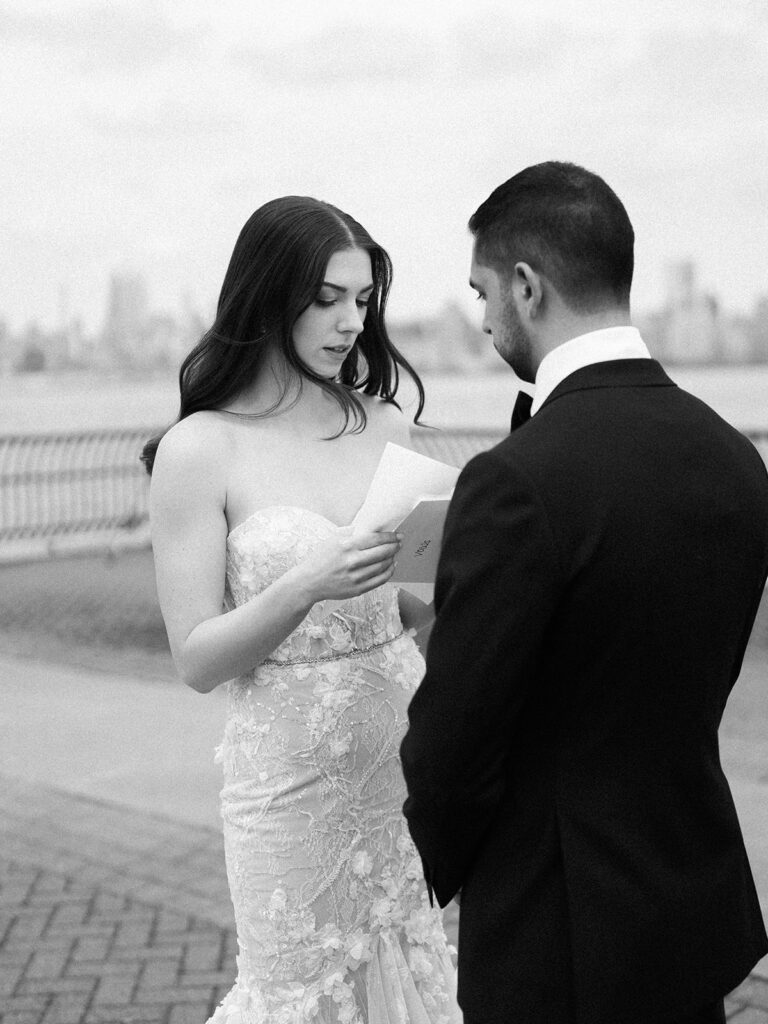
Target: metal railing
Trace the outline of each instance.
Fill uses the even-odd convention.
[[[144,444],[159,429],[146,428],[0,436],[0,561],[46,557],[96,548],[148,545],[148,477],[138,458]],[[430,456],[461,466],[475,453],[491,446],[501,437],[497,431],[477,430],[450,431],[417,430],[414,445]]]
[[[148,545],[148,478],[138,458],[143,444],[158,430],[151,428],[117,429],[48,434],[0,436],[0,561],[47,557],[79,550]],[[421,428],[414,431],[414,446],[425,454],[460,467],[475,454],[494,445],[503,435],[493,430],[433,430]],[[768,466],[768,430],[747,432]]]
[[[148,436],[146,430],[105,430],[73,433],[0,436],[0,541],[101,530],[135,528],[147,516],[147,492],[138,456],[141,446]]]

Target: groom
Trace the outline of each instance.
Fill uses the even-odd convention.
[[[676,387],[630,325],[629,297],[633,268],[633,231],[622,203],[601,178],[573,164],[550,162],[527,168],[496,189],[469,220],[474,242],[471,283],[485,303],[484,330],[520,379],[536,384],[531,416],[495,448],[472,459],[461,474],[448,515],[436,587],[437,617],[429,643],[426,675],[412,702],[401,756],[410,794],[404,808],[431,890],[442,907],[460,891],[459,999],[467,1024],[700,1024],[724,1020],[722,997],[744,978],[768,944],[734,806],[719,760],[717,731],[724,705],[737,676],[768,571],[768,475],[753,446],[700,401]]]

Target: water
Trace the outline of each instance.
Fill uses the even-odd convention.
[[[178,407],[178,391],[175,379],[141,380],[110,378],[88,374],[63,374],[59,375],[29,375],[0,378],[0,433],[42,433],[111,428],[146,427],[151,428],[170,423],[175,417]]]
[[[0,434],[54,432],[121,427],[157,427],[173,422],[178,408],[178,394],[175,376],[150,381],[100,377],[85,374],[13,376],[0,379]],[[518,385],[515,376],[503,367],[497,374],[424,376],[428,402],[422,421],[444,428],[484,428],[503,431],[507,428]],[[741,367],[670,367],[669,374],[677,384],[701,398],[739,429],[768,430],[768,365]]]

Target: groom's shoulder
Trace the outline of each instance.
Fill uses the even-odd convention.
[[[507,476],[511,474],[524,473],[541,460],[534,454],[539,445],[532,446],[530,441],[525,441],[520,435],[527,431],[527,424],[525,430],[521,429],[503,438],[494,445],[476,454],[466,463],[462,472],[462,476]]]
[[[544,422],[544,416],[538,423],[533,416],[529,421],[502,438],[493,446],[477,454],[467,462],[462,471],[463,480],[479,481],[483,479],[501,486],[542,488],[547,489],[560,476],[563,465],[571,461],[574,453],[569,432],[555,428]]]
[[[531,459],[540,459],[543,454],[548,453],[556,455],[560,444],[567,439],[567,433],[557,425],[546,422],[544,417],[535,416],[498,441],[489,451],[500,462],[525,462]],[[553,443],[553,439],[559,435],[558,444]]]

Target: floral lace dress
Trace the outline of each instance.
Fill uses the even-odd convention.
[[[297,629],[256,670],[228,684],[228,716],[223,742],[216,755],[224,769],[222,808],[227,865],[239,939],[238,980],[211,1019],[212,1024],[456,1024],[462,1020],[455,996],[455,975],[438,908],[430,909],[421,867],[401,810],[406,795],[397,751],[406,727],[408,703],[423,674],[423,661],[411,637],[403,633],[394,587],[389,584],[343,603],[323,618],[324,606],[316,605]],[[232,608],[245,602],[302,559],[337,527],[318,513],[295,507],[268,507],[235,528],[228,538],[227,603]]]

